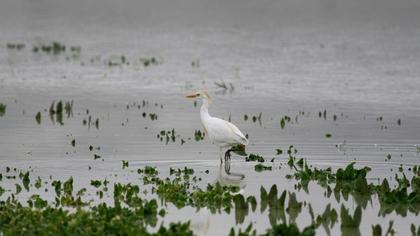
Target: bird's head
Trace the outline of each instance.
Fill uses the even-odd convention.
[[[205,99],[209,101],[211,101],[211,98],[207,91],[196,91],[198,92],[193,92],[186,95],[186,98],[193,99]]]

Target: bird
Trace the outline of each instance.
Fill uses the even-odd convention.
[[[212,143],[219,147],[220,162],[223,163],[223,150],[227,148],[227,150],[224,154],[225,163],[230,160],[231,156],[232,147],[239,145],[248,145],[249,141],[241,131],[232,123],[222,119],[216,117],[212,117],[209,113],[208,109],[212,103],[212,99],[207,91],[198,91],[186,95],[187,98],[199,100],[203,103],[202,104],[200,110],[200,116],[203,127],[209,138]]]

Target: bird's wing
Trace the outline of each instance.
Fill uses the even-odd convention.
[[[214,117],[212,117],[209,121],[208,125],[207,126],[208,132],[211,140],[217,143],[228,144],[234,144],[238,143],[240,144],[247,145],[248,141],[245,137],[239,130],[236,126],[224,120]]]
[[[233,124],[227,121],[224,121],[224,123],[239,139],[241,144],[246,145],[248,144],[248,140],[247,139],[239,129]]]

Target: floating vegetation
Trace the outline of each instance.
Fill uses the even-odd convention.
[[[23,43],[7,43],[6,45],[7,49],[13,50],[17,50],[19,51],[25,48],[25,44]]]
[[[254,116],[253,115],[252,120],[255,124],[256,121],[258,121],[260,125],[261,123],[262,112],[261,114],[260,112],[258,116]]]
[[[149,113],[149,116],[152,121],[157,120],[158,117],[156,113]]]
[[[197,60],[193,60],[191,63],[191,66],[194,68],[199,68],[200,67],[200,63],[199,59],[195,59]]]
[[[245,149],[245,145],[239,144],[237,145],[232,147],[230,150],[236,154],[240,156],[247,156]]]
[[[362,211],[360,206],[357,206],[353,215],[353,216],[350,215],[348,211],[344,206],[345,205],[341,205],[340,215],[341,221],[341,230],[347,234],[345,235],[360,235],[359,227],[361,222],[362,216]]]
[[[69,49],[69,52],[73,54],[73,56],[77,56],[80,55],[81,51],[81,47],[79,46],[73,46],[67,47],[62,43],[55,41],[48,44],[42,44],[35,46],[33,46],[32,51],[35,53],[41,53],[57,55],[66,53],[66,49],[70,48]]]
[[[258,164],[254,166],[254,170],[258,172],[266,171],[270,171],[272,170],[272,166],[267,166],[262,164]]]
[[[262,162],[260,163],[265,162],[265,160],[262,156],[254,154],[249,154],[249,156],[245,158],[246,163],[247,162],[253,161]]]
[[[285,116],[281,118],[280,121],[280,125],[281,129],[284,129],[286,124],[286,123],[290,123],[291,122],[291,118],[289,116]]]
[[[264,236],[276,236],[280,235],[295,236],[314,236],[315,234],[315,228],[312,226],[305,227],[301,232],[296,225],[297,224],[289,224],[291,225],[283,224],[278,224],[276,225],[275,225],[264,234],[261,235]]]
[[[129,162],[128,161],[122,160],[122,169],[128,168],[129,164]]]
[[[417,230],[416,227],[414,224],[411,224],[410,231],[411,232],[413,236],[420,236],[420,226],[418,226]]]
[[[37,123],[37,124],[41,124],[41,112],[37,112],[36,116],[35,114],[35,119]]]
[[[58,123],[61,125],[64,125],[63,120],[64,115],[66,115],[68,119],[69,118],[73,116],[73,101],[66,101],[64,102],[60,100],[56,105],[54,100],[52,103],[49,109],[49,114],[50,118],[53,123],[57,122]],[[38,116],[41,117],[41,115]]]
[[[7,105],[2,103],[0,103],[0,117],[4,116],[5,112],[6,114],[6,109]]]
[[[205,132],[203,132],[200,130],[195,130],[194,135],[194,137],[195,141],[199,141],[203,140],[205,136]]]
[[[160,60],[160,62],[154,57],[147,58],[148,57],[144,58],[140,58],[140,63],[141,61],[145,68],[146,67],[147,67],[151,65],[158,65],[162,63]]]
[[[129,63],[125,56],[123,55],[112,55],[108,60],[107,64],[111,67],[116,66],[129,65]]]
[[[167,145],[170,142],[176,142],[176,138],[179,138],[180,136],[176,134],[174,129],[170,130],[161,130],[159,134],[157,134],[157,138],[160,139],[161,142],[165,141]],[[181,141],[181,144],[183,144],[183,138]]]
[[[327,138],[331,138],[333,136],[329,133],[326,133],[325,136]]]

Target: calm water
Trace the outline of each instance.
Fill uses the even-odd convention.
[[[201,21],[189,24],[188,17],[182,17],[173,26],[161,17],[147,18],[130,11],[131,2],[111,9],[109,20],[104,9],[96,8],[94,2],[81,9],[73,5],[55,5],[47,1],[19,1],[15,3],[7,1],[1,4],[20,16],[2,10],[0,28],[0,102],[7,105],[6,114],[0,118],[0,162],[1,172],[7,166],[24,170],[33,169],[31,176],[59,179],[75,177],[75,189],[85,186],[91,178],[138,183],[138,174],[121,169],[121,160],[129,160],[131,170],[147,165],[157,166],[164,176],[170,167],[193,167],[203,178],[203,185],[218,181],[240,185],[245,196],[254,195],[259,199],[260,186],[270,187],[276,183],[280,193],[285,189],[296,193],[298,200],[310,202],[316,214],[321,214],[329,202],[338,211],[342,202],[353,212],[356,207],[354,199],[338,202],[333,198],[324,198],[324,189],[314,183],[309,184],[310,194],[294,190],[295,180],[289,180],[284,177],[293,172],[286,166],[287,154],[276,156],[276,148],[286,149],[293,144],[298,151],[297,156],[305,158],[313,166],[339,168],[355,160],[357,166],[368,166],[373,168],[368,177],[373,182],[386,178],[392,180],[400,165],[406,170],[420,161],[415,145],[420,144],[420,78],[420,28],[415,25],[399,23],[395,25],[377,21],[367,23],[291,24],[261,21],[249,19],[241,21],[243,13],[231,16],[222,12],[221,19],[229,19],[228,25],[205,24],[207,15]],[[247,151],[260,154],[269,159],[276,157],[273,171],[258,173],[253,170],[254,163],[247,163],[240,157],[233,157],[231,171],[245,175],[245,179],[240,181],[228,176],[219,168],[218,149],[206,139],[198,142],[194,140],[194,131],[200,129],[199,108],[183,96],[186,92],[198,89],[208,89],[215,99],[210,114],[226,119],[230,118],[251,139]],[[242,224],[236,224],[234,214],[212,214],[207,211],[187,208],[179,210],[169,205],[169,214],[164,221],[183,220],[180,215],[189,216],[200,235],[226,235],[231,226],[245,227],[252,221],[260,233],[270,227],[268,211],[249,213]],[[392,219],[398,235],[408,235],[410,223],[419,222],[419,217],[410,213],[404,218],[393,213],[384,217],[378,216],[379,202],[374,198],[364,211],[360,228],[362,235],[371,235],[371,224],[380,223],[384,230]],[[65,54],[53,56],[32,53],[32,46],[53,41],[82,47],[80,57],[67,59]],[[54,122],[47,115],[52,101],[74,101],[73,115],[63,120],[63,126]],[[181,136],[174,142],[161,142],[157,137],[161,130],[172,130]],[[107,61],[117,55],[126,57],[130,65],[109,67]],[[308,209],[305,205],[297,220],[300,227],[311,224]],[[155,56],[161,64],[143,67],[140,58]],[[19,51],[7,49],[6,43],[25,43],[26,49]],[[99,119],[99,128],[82,124],[90,115],[93,120]],[[281,129],[279,120],[286,115],[293,120]],[[157,121],[142,117],[142,112],[158,114]],[[225,90],[213,84],[223,82],[234,88]],[[5,181],[2,186],[14,189],[14,181]],[[35,114],[40,111],[42,115],[41,124],[36,123]],[[332,235],[340,233],[340,227],[337,223],[332,230]],[[41,192],[42,196],[53,200],[54,194]],[[93,160],[93,152],[101,155],[103,160]],[[149,106],[136,108],[144,100],[149,101]],[[252,117],[261,114],[260,121],[253,122]],[[318,113],[325,110],[327,117],[319,117]],[[320,226],[318,233],[322,236],[326,232]],[[205,11],[197,6],[191,6],[192,10]],[[101,149],[89,152],[90,145]],[[76,139],[76,147],[69,145],[72,139]],[[169,16],[183,15],[175,10]],[[23,192],[21,198],[34,193]],[[385,161],[387,154],[392,156],[391,160]],[[127,19],[119,14],[128,12]],[[324,138],[327,133],[333,134],[331,138]],[[198,14],[191,19],[201,19]],[[198,60],[199,66],[191,66]],[[181,138],[187,141],[181,146]]]

